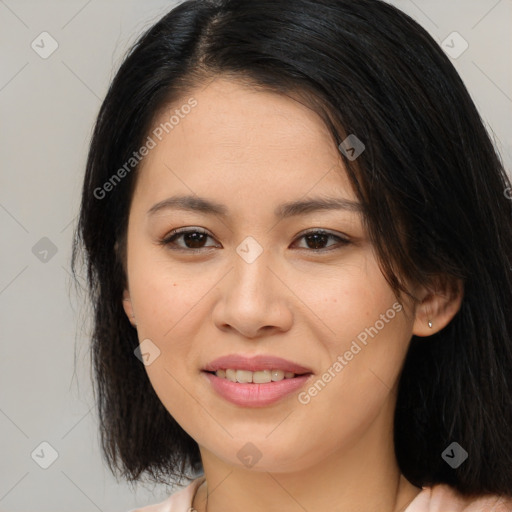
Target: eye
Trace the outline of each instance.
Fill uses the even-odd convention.
[[[182,228],[173,230],[163,239],[159,243],[164,246],[166,246],[173,250],[182,250],[188,252],[193,252],[215,246],[206,246],[204,245],[208,238],[214,239],[205,230],[198,228],[190,229]],[[327,250],[332,250],[350,244],[350,240],[321,229],[317,229],[304,233],[295,240],[305,239],[306,247],[298,247],[301,249],[307,249],[317,252],[324,252]],[[329,239],[337,241],[337,243],[324,247]],[[175,242],[181,238],[184,245]]]
[[[327,250],[333,250],[342,246],[347,245],[351,242],[347,239],[342,237],[321,229],[315,229],[301,235],[297,240],[304,239],[306,243],[306,247],[300,247],[301,249],[305,248],[314,251],[319,251],[324,252]],[[329,239],[334,239],[338,241],[338,244],[334,244],[336,247],[329,246],[326,248],[323,247]]]
[[[160,245],[169,246],[173,250],[182,250],[192,252],[205,248],[203,243],[209,238],[213,238],[205,231],[199,228],[192,229],[177,229],[170,232],[164,239],[160,241]],[[175,241],[181,238],[183,239],[184,246],[175,243]]]

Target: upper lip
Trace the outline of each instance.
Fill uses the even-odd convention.
[[[311,370],[296,363],[277,357],[270,355],[266,355],[244,356],[240,354],[232,354],[220,357],[210,362],[204,367],[204,371],[214,372],[220,369],[236,369],[252,371],[267,370],[279,370],[291,372],[298,374],[312,373]]]

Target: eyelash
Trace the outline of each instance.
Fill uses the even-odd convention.
[[[213,247],[190,248],[175,246],[174,241],[184,235],[192,233],[198,233],[206,235],[210,238],[214,239],[208,232],[200,228],[189,229],[182,228],[171,231],[164,239],[159,240],[159,244],[175,251],[179,251],[191,253],[196,253],[210,249]],[[305,247],[299,248],[301,249],[316,253],[324,252],[339,249],[351,243],[348,239],[339,236],[322,229],[315,229],[302,234],[295,240],[298,240],[310,235],[325,235],[331,238],[334,238],[338,240],[338,246],[331,247],[320,249],[310,249]]]

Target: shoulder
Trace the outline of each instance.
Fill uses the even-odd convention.
[[[204,475],[195,479],[188,485],[170,496],[165,500],[159,503],[146,506],[128,511],[131,512],[192,512],[192,506],[193,498],[197,489],[204,480]]]
[[[505,497],[501,497],[497,495],[484,495],[474,498],[466,497],[460,494],[457,490],[446,484],[437,484],[430,487],[423,487],[423,489],[409,505],[404,512],[512,512],[512,496]]]

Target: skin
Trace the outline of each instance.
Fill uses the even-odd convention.
[[[412,287],[419,303],[401,299],[403,309],[306,405],[299,403],[296,392],[270,406],[252,409],[231,404],[215,393],[201,371],[207,362],[227,353],[273,354],[309,367],[317,380],[347,350],[356,337],[398,302],[380,270],[359,213],[341,210],[321,211],[277,221],[272,213],[280,203],[322,195],[358,200],[348,182],[340,154],[318,114],[289,97],[252,88],[228,78],[218,77],[171,106],[173,111],[193,96],[198,104],[145,157],[134,192],[128,221],[126,266],[128,283],[123,302],[125,311],[138,332],[139,340],[151,339],[162,353],[145,369],[158,396],[171,415],[199,444],[206,480],[195,495],[194,509],[207,512],[307,510],[401,512],[420,491],[401,475],[393,449],[393,416],[399,375],[412,334],[426,337],[444,328],[459,310],[461,297]],[[231,213],[226,217],[167,209],[148,216],[147,211],[155,204],[175,194],[194,194],[225,204]],[[183,235],[173,242],[183,252],[158,244],[172,229],[200,227],[209,232],[197,254],[188,249]],[[300,235],[314,227],[351,240],[342,246],[336,238],[324,239],[322,252]],[[250,235],[262,246],[263,253],[249,265],[235,250]],[[252,442],[263,456],[252,468],[245,466],[236,455],[247,442]],[[168,112],[157,122],[169,119]]]

